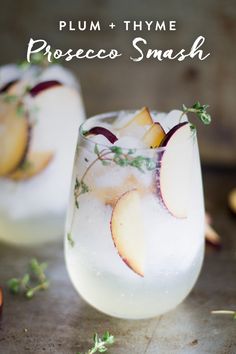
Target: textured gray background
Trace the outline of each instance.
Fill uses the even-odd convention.
[[[190,104],[196,99],[210,104],[214,120],[212,126],[207,128],[198,124],[202,155],[205,163],[230,164],[231,168],[204,168],[204,177],[207,209],[211,212],[216,227],[223,239],[223,248],[219,251],[208,246],[203,270],[198,282],[188,299],[175,310],[164,316],[147,321],[123,321],[110,318],[94,310],[82,301],[71,286],[65,268],[61,243],[29,249],[21,249],[0,245],[0,284],[3,288],[5,301],[3,314],[0,320],[0,354],[39,354],[46,353],[75,354],[79,349],[85,351],[91,344],[89,340],[95,330],[101,333],[108,329],[116,336],[117,342],[110,352],[116,354],[234,354],[236,350],[236,323],[229,316],[212,316],[209,311],[220,308],[236,309],[236,266],[235,217],[227,210],[227,195],[236,182],[235,162],[236,158],[235,90],[236,86],[236,11],[235,0],[167,0],[163,1],[147,0],[84,0],[56,1],[2,0],[0,6],[0,39],[1,47],[0,64],[25,58],[27,43],[30,36],[44,38],[55,47],[66,48],[83,48],[116,47],[124,52],[131,53],[130,44],[135,34],[122,32],[117,30],[98,33],[59,33],[57,26],[59,19],[100,19],[107,25],[111,20],[120,21],[126,19],[177,19],[177,32],[142,34],[150,41],[150,46],[164,48],[187,48],[199,34],[207,36],[207,48],[212,52],[211,57],[203,62],[194,61],[157,63],[152,61],[135,64],[125,58],[114,61],[74,61],[69,65],[80,78],[88,115],[116,109],[146,106],[162,110],[178,107],[183,103]],[[28,301],[21,297],[13,297],[6,288],[6,282],[10,277],[21,275],[32,255],[49,262],[48,273],[52,284],[49,290]]]
[[[146,105],[159,110],[167,110],[180,107],[182,103],[191,104],[197,99],[211,105],[211,111],[213,118],[213,125],[207,129],[199,124],[199,138],[201,142],[202,157],[205,161],[213,163],[236,164],[236,120],[235,116],[236,108],[235,92],[236,86],[236,11],[235,0],[167,0],[163,1],[157,0],[77,0],[61,1],[10,0],[1,2],[0,19],[0,37],[1,49],[0,64],[26,57],[26,49],[29,38],[44,38],[55,48],[88,48],[115,47],[128,54],[132,54],[131,41],[138,33],[119,31],[119,24],[123,20],[132,19],[177,20],[177,32],[160,32],[142,33],[152,48],[172,48],[176,49],[189,48],[198,35],[203,35],[207,38],[205,48],[211,52],[211,56],[205,61],[189,60],[182,62],[173,61],[169,62],[144,61],[140,63],[133,63],[125,57],[120,58],[116,61],[107,60],[103,61],[74,61],[68,64],[80,78],[82,85],[87,114],[90,115],[116,109],[140,107]],[[58,32],[58,23],[60,19],[73,20],[92,20],[100,19],[106,28],[111,19],[118,24],[117,29],[113,31],[106,30],[99,32]]]

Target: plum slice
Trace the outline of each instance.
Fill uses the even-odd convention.
[[[18,169],[8,176],[11,179],[18,181],[26,180],[41,173],[49,164],[53,157],[53,153],[51,152],[30,152],[23,163],[22,164]]]
[[[109,130],[103,127],[96,126],[96,127],[91,128],[85,135],[85,136],[94,135],[98,135],[100,134],[106,137],[112,144],[116,141],[118,140],[116,136]]]
[[[179,124],[171,129],[167,134],[162,142],[161,146],[165,147],[165,151],[161,155],[161,162],[159,171],[157,172],[158,188],[158,192],[167,210],[174,216],[178,218],[186,218],[188,213],[188,208],[191,173],[191,168],[193,152],[192,130],[191,125],[187,122]]]
[[[6,84],[0,88],[0,93],[4,93],[8,91],[11,86],[13,85],[17,82],[19,81],[17,80],[13,80],[8,82]]]
[[[19,102],[7,103],[3,100],[1,100],[0,104],[0,171],[0,176],[5,176],[12,172],[20,165],[23,160],[25,156],[27,151],[30,138],[30,127],[27,116],[26,112],[19,112]]]
[[[144,239],[144,227],[142,221],[141,200],[137,189],[133,189],[122,194],[116,203],[113,210],[110,224],[113,241],[117,249],[118,253],[127,266],[133,270],[137,274],[143,277],[144,275],[145,248]]]
[[[1,286],[0,289],[0,316],[2,311],[3,305],[3,292]]]
[[[142,140],[144,140],[143,141],[147,147],[151,148],[155,148],[159,146],[163,140],[165,136],[165,133],[162,127],[159,123],[153,123],[152,125],[145,134]]]
[[[131,120],[127,123],[126,124],[122,129],[124,129],[133,124],[136,124],[142,126],[148,125],[152,125],[153,123],[153,121],[148,108],[147,107],[143,107],[135,116],[131,118]]]
[[[34,97],[40,93],[41,92],[50,88],[61,85],[61,83],[57,80],[47,80],[49,81],[44,81],[39,83],[30,89],[30,91],[29,91],[32,97]]]

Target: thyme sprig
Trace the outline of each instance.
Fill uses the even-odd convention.
[[[18,294],[22,293],[23,294],[28,298],[32,298],[35,294],[37,292],[40,290],[46,290],[49,286],[49,282],[45,274],[46,269],[48,264],[44,263],[40,263],[34,258],[29,262],[28,273],[24,274],[22,278],[13,278],[8,281],[8,286],[10,290],[13,294]]]
[[[18,64],[19,67],[24,70],[24,69],[28,69],[31,65],[35,65],[39,66],[43,68],[55,63],[59,61],[53,57],[52,56],[50,63],[47,58],[47,57],[48,56],[41,52],[37,52],[39,53],[34,53],[32,54],[30,59],[30,63],[26,60],[20,61]]]
[[[71,233],[69,231],[67,234],[67,239],[71,247],[74,247],[75,243],[75,241],[74,241]]]
[[[191,107],[186,107],[183,103],[182,108],[182,113],[180,117],[180,122],[184,114],[190,113],[194,113],[205,125],[209,125],[211,122],[211,117],[207,110],[209,107],[209,105],[201,105],[199,101],[198,101]],[[193,124],[191,125],[192,129],[195,129],[195,127]]]
[[[99,161],[101,162],[103,166],[107,166],[113,163],[121,167],[125,167],[129,166],[133,167],[137,169],[143,173],[146,171],[153,171],[156,167],[156,162],[151,158],[140,155],[133,155],[136,153],[136,149],[128,149],[127,151],[123,151],[121,147],[117,146],[113,146],[105,148],[100,151],[97,144],[95,144],[94,151],[97,157],[87,168],[84,173],[80,180],[76,177],[74,190],[75,204],[78,209],[79,205],[78,199],[81,195],[86,193],[90,191],[90,187],[86,184],[85,179],[90,169]]]
[[[24,95],[15,95],[4,92],[4,93],[1,94],[1,96],[4,102],[7,103],[12,104],[16,103],[16,112],[18,116],[24,116],[26,113],[26,109],[24,104],[22,100],[23,96]]]
[[[85,354],[93,354],[97,352],[102,353],[107,351],[108,349],[107,347],[108,345],[112,345],[115,341],[115,339],[113,335],[111,335],[107,330],[100,339],[97,333],[94,334],[93,339],[93,347],[86,352]],[[82,354],[81,352],[77,352],[77,354]]]

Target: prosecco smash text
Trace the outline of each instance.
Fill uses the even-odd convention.
[[[60,59],[65,61],[85,59],[91,60],[92,59],[111,59],[113,60],[124,55],[128,56],[133,62],[139,62],[148,59],[160,61],[167,60],[172,60],[183,61],[187,58],[193,59],[195,58],[202,61],[206,59],[211,53],[204,53],[203,46],[206,37],[200,35],[193,41],[191,48],[175,50],[170,48],[166,50],[158,48],[152,48],[148,42],[144,37],[140,36],[135,37],[132,41],[132,56],[126,54],[115,48],[107,49],[101,48],[85,49],[81,48],[77,49],[69,49],[63,50],[59,49],[52,49],[51,45],[44,39],[35,39],[31,38],[29,41],[27,51],[27,60],[30,64],[32,55],[39,53],[44,55],[46,60],[50,62]],[[176,31],[176,21],[123,21],[119,30],[138,32],[140,35],[142,31]],[[101,31],[101,25],[100,21],[77,21],[76,23],[71,21],[59,21],[58,31],[76,31],[80,32],[87,31]],[[110,30],[114,30],[117,26],[113,21],[108,25]]]

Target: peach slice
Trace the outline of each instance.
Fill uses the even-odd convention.
[[[144,229],[142,221],[141,202],[139,194],[135,188],[126,192],[119,198],[114,207],[111,220],[111,232],[114,243],[121,258],[135,273],[143,277],[144,275],[145,248],[144,239]]]
[[[19,102],[9,103],[5,102],[3,98],[0,103],[0,169],[0,176],[6,176],[17,168],[23,160],[26,154],[30,137],[30,128],[26,113],[24,112],[19,112]]]
[[[11,179],[18,181],[26,180],[41,173],[48,165],[52,159],[53,157],[53,153],[51,152],[30,152],[21,166],[14,172],[8,176]]]
[[[15,83],[19,81],[17,80],[13,80],[8,82],[6,84],[0,88],[0,93],[3,93],[8,92],[12,85],[17,84]]]
[[[124,129],[130,126],[131,125],[136,124],[140,126],[151,125],[153,124],[153,121],[148,108],[147,107],[143,107],[131,120],[127,123],[126,124],[122,129]]]
[[[154,123],[145,134],[143,138],[143,142],[148,146],[146,147],[154,148],[158,147],[161,143],[165,136],[165,133],[162,127],[159,123]]]
[[[17,96],[19,97],[24,95],[26,91],[28,84],[29,83],[25,80],[17,80],[8,87],[7,92],[8,95]]]

